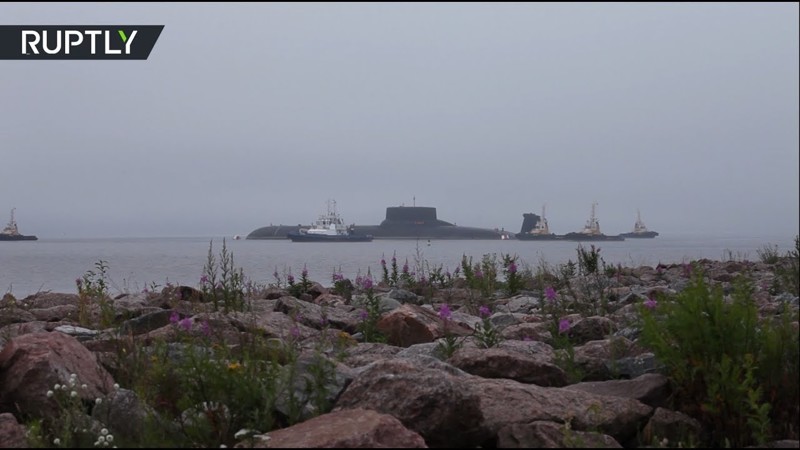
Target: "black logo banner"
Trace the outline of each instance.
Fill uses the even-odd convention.
[[[164,26],[163,25],[0,25],[0,60],[147,60]]]

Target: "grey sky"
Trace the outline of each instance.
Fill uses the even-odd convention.
[[[160,24],[166,26],[147,61],[0,61],[0,222],[15,205],[21,232],[46,237],[184,236],[245,234],[268,223],[310,223],[324,209],[327,198],[335,198],[346,222],[379,224],[387,207],[404,203],[438,207],[439,218],[463,225],[519,230],[523,212],[539,212],[546,201],[551,230],[560,234],[581,229],[595,200],[602,229],[609,234],[631,231],[638,206],[648,227],[666,234],[719,232],[752,236],[793,236],[798,233],[799,202],[798,4],[536,4],[4,4],[0,4],[1,24]]]

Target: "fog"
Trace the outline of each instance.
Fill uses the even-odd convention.
[[[561,234],[583,228],[595,201],[602,230],[608,234],[632,231],[638,207],[647,226],[663,234],[718,233],[729,235],[793,237],[798,231],[800,176],[798,3],[492,4],[42,4],[2,3],[0,22],[7,25],[165,25],[147,61],[0,61],[0,227],[13,206],[21,232],[43,238],[244,235],[263,225],[311,223],[333,198],[347,223],[379,224],[388,205],[437,206],[439,218],[462,225],[519,231],[523,212],[539,213],[545,203],[551,231]]]

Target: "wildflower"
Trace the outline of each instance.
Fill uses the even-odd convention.
[[[550,286],[548,286],[545,290],[545,297],[551,302],[555,300],[556,296],[556,291]]]
[[[299,327],[298,328],[295,324],[290,330],[290,333],[293,338],[297,338],[300,336],[300,332]]]
[[[484,278],[483,277],[483,274],[481,270],[479,269],[480,270],[476,270],[474,274],[475,278],[480,279]]]
[[[380,262],[381,266],[384,267],[386,266],[386,262],[384,258],[382,258]]]
[[[70,393],[70,397],[73,398],[77,397],[77,395],[78,395],[76,391],[71,391]]]
[[[110,434],[108,434],[105,438],[106,442],[109,443],[113,442],[114,438],[114,436]]]
[[[48,390],[46,394],[46,395],[48,398],[53,397],[54,393],[52,390]]]
[[[53,441],[53,444],[57,446],[60,445],[61,442],[59,438],[55,438]]]
[[[109,433],[108,429],[104,428],[100,430],[100,434],[103,436],[105,436],[109,434]]]
[[[308,271],[306,266],[304,263],[303,271],[302,269],[301,275],[303,278],[307,278],[308,276]]]
[[[508,267],[507,270],[509,274],[515,274],[517,271],[517,267],[515,263],[513,262],[511,262]]]
[[[179,326],[185,330],[183,331],[190,331],[192,327],[192,319],[188,317],[179,322]]]
[[[75,281],[77,286],[80,288],[81,284],[81,280],[80,278],[76,278]]]
[[[653,310],[655,309],[657,305],[657,301],[656,300],[652,298],[648,298],[644,303],[644,306],[648,308],[649,309]]]
[[[115,390],[118,390],[120,388],[119,384],[115,383],[113,386]]]
[[[200,279],[200,283],[203,285],[207,284],[209,281],[207,275],[202,275]]]
[[[439,316],[442,320],[446,321],[451,319],[452,313],[449,307],[446,303],[445,303],[440,306]]]
[[[362,321],[364,321],[368,319],[369,315],[367,311],[366,310],[362,310],[359,312],[359,316]]]
[[[229,364],[228,364],[227,368],[231,371],[237,371],[241,369],[242,367],[240,363],[238,362],[234,362]]]
[[[402,271],[404,274],[408,274],[409,272],[409,268],[407,260],[406,261],[403,266]]]
[[[368,275],[367,277],[363,277],[361,280],[361,287],[363,290],[367,290],[372,289],[373,285],[373,280]]]
[[[564,333],[570,330],[570,323],[568,319],[562,319],[559,323],[559,333],[563,334]]]
[[[487,306],[483,305],[479,308],[479,315],[484,318],[488,318],[491,314],[491,312],[489,308]]]
[[[288,274],[290,275],[287,275],[287,282],[290,284],[294,284],[295,280],[292,274]]]
[[[61,385],[57,383],[57,384],[54,385],[54,390],[59,390],[61,387]]]
[[[100,398],[96,398],[95,403],[96,405],[100,405],[102,403],[102,399]]]
[[[210,327],[210,325],[207,319],[201,323],[201,333],[205,336],[210,336],[211,332]]]
[[[173,311],[170,317],[170,323],[175,324],[179,322],[180,320],[180,316],[177,311]]]

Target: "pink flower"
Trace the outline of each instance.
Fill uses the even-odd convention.
[[[649,309],[654,310],[657,306],[657,301],[652,298],[649,298],[642,304]]]
[[[201,325],[201,330],[202,334],[206,336],[210,336],[211,332],[210,325],[208,321],[209,320],[204,320]]]
[[[180,320],[180,316],[177,311],[173,311],[170,317],[170,323],[175,324],[179,322]]]
[[[202,275],[200,279],[200,283],[204,285],[210,281],[206,275]]]
[[[446,321],[451,319],[452,313],[448,305],[446,303],[441,305],[439,313],[439,317],[443,320]]]
[[[564,333],[570,330],[570,323],[568,319],[562,319],[559,323],[559,333],[563,334]]]
[[[369,290],[373,288],[373,280],[369,276],[361,278],[360,283],[360,287],[364,290]]]
[[[556,291],[550,286],[548,286],[545,290],[545,297],[551,302],[555,300],[556,296]]]
[[[489,308],[486,306],[481,306],[479,309],[479,313],[480,317],[487,318],[490,316],[491,316],[491,312]]]
[[[515,274],[517,271],[517,267],[515,263],[513,262],[511,262],[508,267],[507,269],[509,274]]]
[[[185,330],[186,332],[190,331],[192,327],[192,323],[193,323],[191,318],[187,317],[179,322],[179,326]]]

